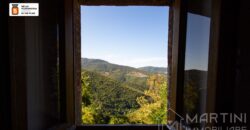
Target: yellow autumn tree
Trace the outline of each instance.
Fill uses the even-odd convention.
[[[149,86],[149,89],[144,92],[145,95],[138,98],[137,97],[137,102],[140,106],[140,108],[132,112],[127,115],[130,122],[134,123],[145,124],[166,124],[167,122],[167,83],[166,78],[164,75],[158,74],[154,74],[149,77],[147,81],[147,85]]]

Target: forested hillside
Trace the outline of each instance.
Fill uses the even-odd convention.
[[[106,61],[98,59],[91,59],[83,58],[82,61],[82,68],[89,71],[98,73],[99,74],[117,81],[121,82],[125,82],[128,84],[130,84],[130,87],[135,87],[140,90],[143,91],[146,89],[147,89],[146,82],[147,78],[151,74],[145,71],[139,70],[135,68],[131,67],[118,65],[110,63]]]
[[[152,73],[137,69],[132,67],[124,66],[117,65],[109,63],[103,60],[95,59],[88,59],[84,58],[82,61],[82,112],[83,115],[82,118],[83,124],[147,124],[151,124],[166,123],[167,119],[166,117],[167,101],[167,88],[166,75],[162,73]]]
[[[166,123],[167,119],[166,115],[167,109],[167,81],[166,68],[156,67],[149,67],[135,68],[113,64],[103,60],[95,59],[88,59],[84,58],[82,61],[82,109],[83,114],[82,119],[84,124],[151,124]],[[199,70],[185,70],[184,91],[184,104],[185,112],[191,114],[191,115],[199,110],[200,102],[201,102],[200,95],[207,88],[201,88],[207,82],[206,80],[207,72]]]

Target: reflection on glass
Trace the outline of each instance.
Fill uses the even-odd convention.
[[[208,17],[203,16],[190,13],[188,13],[187,28],[186,45],[185,64],[184,87],[184,115],[188,114],[190,117],[194,117],[197,113],[199,115],[203,113],[204,113],[205,108],[206,104],[206,97],[207,81],[208,59],[209,44],[210,22],[210,18]],[[190,126],[194,125],[197,122],[186,122],[191,124],[190,125]]]

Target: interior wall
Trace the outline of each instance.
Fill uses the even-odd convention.
[[[6,130],[11,129],[11,106],[9,101],[11,97],[10,94],[10,70],[9,57],[8,30],[7,26],[8,26],[8,2],[6,1],[1,1],[0,8],[0,52],[0,57],[1,61],[0,68],[0,104],[1,102],[0,109],[0,125],[2,129]]]
[[[234,91],[235,96],[236,94],[234,101],[234,108],[236,112],[247,112],[249,118],[250,114],[250,101],[249,103],[250,95],[250,84],[249,80],[250,76],[249,77],[250,71],[250,46],[249,41],[250,41],[249,37],[250,33],[250,6],[250,1],[241,0],[239,3],[239,12],[237,20],[237,24],[238,26],[237,31],[240,33],[237,33],[236,37],[238,38],[237,41],[239,45],[238,46],[237,54],[236,69],[236,88]]]
[[[26,130],[42,130],[47,129],[59,123],[60,113],[58,83],[57,63],[58,31],[58,5],[57,0],[35,0],[31,1],[39,3],[39,17],[8,17],[9,21],[9,31],[11,62],[10,60],[11,68],[11,96],[13,99],[11,99],[13,116],[12,117],[12,123],[13,129]]]
[[[249,117],[250,111],[250,101],[249,103],[250,95],[249,79],[250,67],[250,58],[249,60],[250,52],[249,36],[250,24],[250,12],[249,1],[242,0],[238,1],[230,0],[222,0],[221,8],[219,42],[218,74],[216,98],[216,113],[233,113],[237,114],[242,113],[247,113],[247,117]],[[227,126],[235,126],[235,123],[223,123],[221,118],[219,125],[226,127]],[[243,125],[250,127],[249,121],[246,123],[237,123]]]
[[[26,45],[27,49],[26,54],[27,62],[27,87],[28,123],[28,129],[33,130],[43,130],[53,126],[53,125],[58,123],[59,117],[59,93],[58,89],[57,56],[57,35],[58,31],[57,26],[57,18],[58,14],[57,7],[57,0],[38,0],[40,8],[40,12],[39,17],[35,18],[28,18],[25,20],[26,28]]]
[[[216,100],[217,112],[233,112],[233,109],[232,104],[234,95],[233,94],[233,90],[235,86],[235,77],[236,71],[235,73],[236,59],[236,49],[238,45],[237,42],[237,19],[236,21],[238,13],[239,6],[235,7],[233,3],[235,3],[235,1],[231,0],[222,0],[221,5],[220,26],[218,48],[219,48],[218,67],[218,77],[217,82],[218,80],[217,89],[217,96]]]

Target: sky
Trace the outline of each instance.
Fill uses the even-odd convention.
[[[168,27],[168,16],[169,14],[168,7],[136,6],[126,6],[122,7],[108,6],[81,6],[81,56],[87,58],[102,59],[112,63],[134,67],[152,66],[163,67],[167,67]]]

